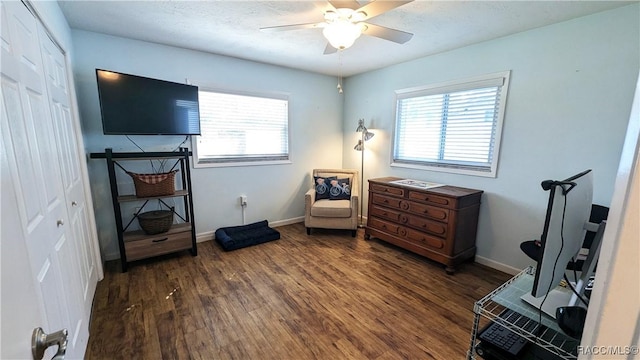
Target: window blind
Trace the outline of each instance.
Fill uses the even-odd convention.
[[[196,143],[199,162],[235,162],[289,160],[288,99],[253,96],[207,91],[200,90],[199,94],[201,134]]]
[[[502,113],[502,102],[503,78],[457,84],[451,84],[445,87],[422,89],[400,92],[397,97],[396,112],[396,122],[393,157],[393,163],[400,163],[470,170],[478,172],[493,172],[497,145],[497,133],[501,125]]]

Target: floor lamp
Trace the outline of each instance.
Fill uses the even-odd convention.
[[[360,189],[360,216],[359,227],[364,227],[363,220],[363,194],[364,186],[363,188],[364,176],[364,160],[365,146],[365,142],[374,137],[374,133],[368,131],[364,124],[364,119],[359,119],[358,124],[356,131],[361,133],[361,138],[355,146],[354,150],[361,152],[361,156]]]

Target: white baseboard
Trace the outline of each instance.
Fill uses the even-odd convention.
[[[516,275],[523,270],[492,260],[481,256],[475,255],[475,262],[482,265],[498,270],[511,275]]]
[[[213,231],[209,231],[205,232],[196,234],[196,243],[202,243],[200,242],[210,241],[215,239],[215,232]]]
[[[302,217],[299,217],[288,219],[271,222],[268,224],[272,227],[276,227],[288,225],[297,223],[304,222],[304,216],[300,216]]]
[[[117,260],[120,258],[119,253],[108,253],[104,255],[104,259],[105,263],[107,261]]]

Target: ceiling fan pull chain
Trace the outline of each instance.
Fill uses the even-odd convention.
[[[341,50],[338,54],[339,64],[339,74],[337,87],[339,94],[343,94],[342,81],[342,53]]]

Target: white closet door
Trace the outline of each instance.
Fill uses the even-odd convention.
[[[74,125],[74,119],[72,115],[66,63],[64,54],[47,35],[41,25],[39,33],[47,88],[48,92],[62,179],[63,188],[65,192],[66,204],[74,240],[75,258],[79,260],[76,276],[82,301],[81,307],[85,310],[85,320],[89,318],[93,297],[97,283],[98,275],[94,246],[96,241],[90,228],[90,217],[85,198],[85,185],[79,162],[83,161],[79,156],[77,140],[79,138]]]
[[[30,322],[29,327],[41,326],[47,334],[66,328],[69,332],[67,359],[83,358],[88,337],[88,315],[85,310],[83,296],[87,281],[81,278],[91,273],[82,269],[82,263],[93,262],[83,256],[82,241],[74,227],[81,228],[87,224],[78,211],[67,210],[74,195],[73,175],[68,176],[69,181],[63,181],[63,172],[69,172],[61,158],[55,133],[59,124],[53,121],[46,83],[38,31],[38,22],[21,2],[2,2],[1,69],[1,100],[0,105],[3,155],[2,174],[2,214],[13,212],[18,216],[7,217],[20,220],[8,223],[2,218],[2,249],[16,249],[16,259],[27,258],[28,263],[2,258],[2,271],[3,279],[7,271],[31,276],[31,282],[9,288],[2,282],[2,358],[30,358],[31,342],[31,330],[25,331],[20,319]],[[13,323],[5,323],[4,314],[10,310]],[[51,358],[57,349],[49,348],[44,358]],[[5,302],[19,306],[11,309],[5,308]],[[34,295],[38,299],[26,299],[21,303],[20,298]],[[80,197],[76,204],[86,206]],[[40,319],[35,319],[32,313],[40,313]],[[64,119],[64,115],[55,115],[59,119]],[[93,298],[93,293],[85,295]]]

